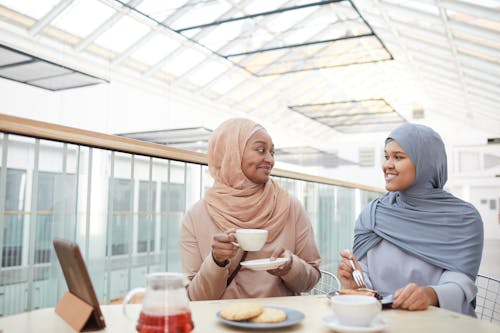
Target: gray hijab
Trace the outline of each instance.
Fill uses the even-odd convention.
[[[397,246],[406,252],[424,261],[447,270],[462,272],[474,281],[480,265],[483,245],[483,225],[480,215],[472,205],[443,190],[443,187],[447,180],[447,161],[445,148],[440,136],[430,128],[426,126],[406,123],[394,129],[386,140],[386,144],[394,139],[401,146],[411,159],[416,169],[416,178],[411,187],[403,191],[389,192],[371,202],[361,213],[356,223],[353,250],[357,258],[361,258],[383,239]]]

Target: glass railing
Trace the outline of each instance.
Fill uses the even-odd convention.
[[[98,297],[103,304],[120,297],[132,288],[145,285],[145,274],[157,271],[180,271],[179,238],[180,225],[184,212],[200,198],[212,183],[206,164],[206,155],[134,140],[8,116],[0,115],[0,315],[8,315],[40,308],[55,306],[67,288],[52,246],[52,239],[58,237],[78,242],[82,251]],[[352,247],[354,221],[362,206],[380,194],[378,189],[276,169],[272,175],[286,189],[304,203],[315,232],[322,259],[322,269],[335,271],[340,249]]]

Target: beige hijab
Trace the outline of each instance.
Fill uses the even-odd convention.
[[[243,152],[250,137],[256,132],[265,129],[260,125],[250,120],[242,118],[233,118],[222,123],[214,132],[208,143],[208,160],[209,170],[214,180],[214,185],[207,192],[204,198],[208,211],[214,222],[222,231],[231,228],[248,228],[265,229],[269,231],[268,242],[272,242],[285,226],[289,215],[290,199],[287,192],[278,185],[271,177],[266,184],[255,184],[245,176],[241,168]]]

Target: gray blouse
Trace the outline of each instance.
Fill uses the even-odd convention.
[[[431,286],[435,291],[438,298],[440,307],[453,311],[470,315],[476,317],[475,313],[471,303],[477,292],[477,288],[472,280],[467,277],[464,273],[450,271],[428,263],[408,254],[387,241],[383,240],[367,252],[367,255],[361,258],[360,263],[363,269],[367,286],[368,287],[383,293],[393,293],[398,289],[403,287],[411,281],[421,286]]]

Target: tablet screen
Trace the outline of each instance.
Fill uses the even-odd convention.
[[[63,239],[54,239],[53,244],[62,270],[69,290],[72,294],[85,302],[94,308],[93,314],[88,328],[95,328],[97,329],[105,327],[105,324],[93,286],[84,261],[79,248],[77,244]]]

